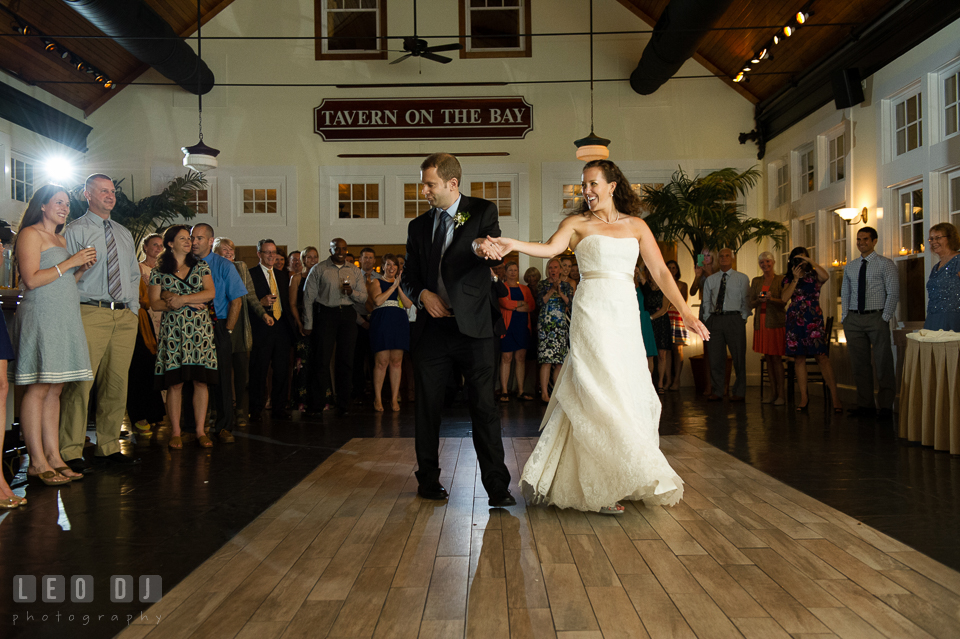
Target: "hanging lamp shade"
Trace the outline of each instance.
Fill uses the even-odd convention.
[[[577,159],[586,162],[597,160],[605,159],[609,157],[609,147],[611,140],[599,137],[591,130],[590,134],[586,137],[581,139],[575,140],[574,143],[577,148],[576,155]]]
[[[188,147],[182,147],[181,150],[184,153],[183,164],[186,167],[201,173],[218,168],[218,162],[217,157],[221,151],[205,145],[201,137],[200,141],[195,145]]]

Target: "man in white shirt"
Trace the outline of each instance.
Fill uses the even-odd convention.
[[[354,303],[354,307],[357,313],[357,333],[355,351],[353,375],[353,387],[352,392],[355,400],[359,402],[372,386],[373,354],[370,349],[369,324],[370,311],[367,310],[367,299],[362,303]],[[360,268],[362,281],[365,285],[370,280],[380,279],[381,275],[376,270],[376,253],[372,247],[364,247],[360,252]]]
[[[720,401],[725,385],[727,351],[729,347],[736,376],[730,397],[731,402],[744,402],[746,383],[746,322],[751,313],[748,305],[749,279],[746,275],[733,270],[733,250],[724,247],[718,253],[719,271],[708,277],[703,286],[703,319],[710,332],[710,340],[705,344],[709,355],[711,379],[713,393],[706,398],[711,401]]]

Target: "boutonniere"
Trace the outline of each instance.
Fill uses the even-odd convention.
[[[455,224],[455,229],[458,229],[470,219],[470,214],[458,211],[455,215],[453,219]]]

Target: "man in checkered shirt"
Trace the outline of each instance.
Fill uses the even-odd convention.
[[[846,338],[848,352],[857,387],[857,408],[849,411],[851,415],[862,417],[876,417],[886,420],[892,419],[892,410],[896,389],[889,322],[894,317],[899,297],[899,278],[897,269],[893,261],[875,252],[878,236],[874,227],[864,227],[858,231],[855,241],[861,256],[849,262],[844,269],[841,294],[842,322]],[[876,364],[879,389],[875,405],[874,394],[874,363]]]

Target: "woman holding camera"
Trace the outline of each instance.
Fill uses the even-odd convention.
[[[754,329],[753,350],[765,357],[770,376],[771,394],[760,402],[778,405],[785,405],[784,388],[784,375],[782,358],[785,353],[785,303],[782,297],[782,287],[783,277],[774,272],[775,259],[772,253],[765,251],[758,256],[758,263],[762,274],[752,280],[749,296],[749,307],[756,310],[754,317]]]
[[[786,342],[785,355],[794,357],[795,367],[801,398],[796,412],[807,411],[808,405],[806,358],[814,357],[820,367],[824,381],[830,390],[835,413],[840,414],[844,411],[839,399],[835,380],[827,352],[827,341],[830,336],[825,334],[822,312],[819,302],[821,285],[830,277],[824,268],[811,260],[805,247],[797,247],[790,252],[789,266],[791,270],[784,275],[782,299],[790,301],[786,316]]]

